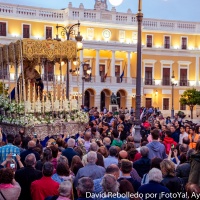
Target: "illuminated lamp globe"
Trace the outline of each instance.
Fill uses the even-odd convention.
[[[123,1],[124,0],[109,0],[109,1],[112,6],[116,6],[115,7],[120,5]]]

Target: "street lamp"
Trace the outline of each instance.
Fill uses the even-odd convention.
[[[79,22],[71,26],[63,27],[65,26],[59,26],[58,23],[56,27],[57,31],[57,34],[55,40],[60,41],[60,39],[58,37],[58,29],[61,28],[62,28],[62,30],[61,35],[66,34],[67,40],[70,40],[70,35],[75,35],[75,39],[77,42],[77,51],[82,50],[83,44],[82,46],[82,41],[83,37],[80,34],[79,27],[80,29],[80,24]],[[67,58],[66,62],[67,66],[66,73],[66,96],[68,100],[69,98],[69,61]],[[78,33],[76,36],[75,33],[74,27],[78,26]]]
[[[172,93],[172,102],[171,115],[172,120],[174,117],[174,86],[178,85],[175,83],[175,80],[174,71],[173,71],[171,79]]]
[[[138,25],[138,33],[137,50],[137,66],[136,70],[137,75],[136,82],[136,112],[135,129],[135,134],[134,138],[136,146],[137,145],[139,145],[141,137],[140,131],[141,127],[140,113],[141,105],[141,57],[142,59],[141,50],[141,46],[142,40],[141,42],[142,26],[143,15],[142,10],[142,0],[138,0],[138,12],[136,16],[137,17]]]

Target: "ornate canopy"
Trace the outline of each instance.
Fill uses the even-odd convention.
[[[42,40],[24,39],[22,40],[18,40],[18,41],[14,43],[10,43],[9,45],[5,45],[2,47],[0,47],[0,64],[3,63],[9,64],[15,63],[19,63],[21,59],[21,58],[26,59],[32,61],[37,59],[39,63],[40,58],[45,58],[49,60],[49,61],[53,61],[57,59],[64,60],[69,59],[67,60],[71,60],[77,56],[77,48],[76,41],[66,41],[62,42],[53,40]]]

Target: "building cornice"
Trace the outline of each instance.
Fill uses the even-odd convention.
[[[192,62],[188,61],[178,61],[178,64],[181,65],[185,65],[189,66]]]
[[[171,60],[160,60],[160,61],[162,65],[166,64],[171,65],[175,62]]]
[[[31,21],[44,22],[48,21],[50,23],[61,23],[61,24],[73,21],[80,21],[82,25],[89,26],[107,27],[119,29],[130,30],[137,30],[137,20],[136,15],[130,12],[124,13],[120,12],[105,10],[99,10],[85,9],[83,5],[78,8],[74,8],[70,3],[67,8],[62,10],[55,9],[51,9],[35,7],[19,5],[1,3],[0,8],[0,18],[18,19],[27,21],[27,20]],[[182,33],[189,34],[200,34],[200,23],[194,22],[189,22],[170,20],[153,19],[149,18],[143,18],[143,31],[147,32],[149,31],[171,33],[184,34]]]
[[[94,41],[84,40],[83,43],[84,49],[88,49],[103,50],[118,51],[135,52],[137,51],[137,44],[128,44],[117,42],[110,42],[98,41]]]

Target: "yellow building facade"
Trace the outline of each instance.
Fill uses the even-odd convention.
[[[79,101],[81,98],[80,93],[84,90],[85,105],[89,107],[96,106],[101,109],[104,107],[108,108],[110,103],[110,97],[112,93],[117,94],[119,106],[125,108],[135,107],[136,68],[137,64],[136,60],[137,54],[137,22],[136,15],[129,10],[125,13],[116,12],[115,8],[109,11],[104,3],[95,5],[94,9],[86,9],[82,3],[77,9],[70,2],[65,10],[57,10],[8,4],[0,4],[0,44],[7,44],[16,40],[26,38],[44,40],[48,38],[54,39],[57,33],[63,42],[67,37],[61,33],[61,29],[56,30],[56,25],[65,26],[69,26],[79,22],[81,23],[80,32],[83,37],[83,50],[77,53],[80,61],[85,63],[85,65],[80,65],[79,74],[75,73],[70,73],[70,84],[69,88],[71,96],[79,96]],[[187,107],[180,105],[179,100],[181,96],[186,89],[196,87],[198,90],[200,86],[200,79],[199,75],[200,67],[200,23],[151,19],[144,18],[142,32],[142,85],[141,89],[142,97],[142,106],[151,107],[149,106],[158,107],[165,116],[170,115],[170,111],[172,107],[172,91],[171,78],[174,73],[175,78],[174,96],[174,106],[175,112],[181,110],[188,114],[190,113]],[[14,88],[14,70],[9,66],[7,79],[5,81],[10,83]],[[91,79],[85,82],[83,87],[82,77],[86,74],[88,66],[91,68]],[[60,73],[59,63],[53,66],[53,75],[58,78]],[[65,80],[66,72],[66,64],[64,64],[62,70],[63,81]],[[36,70],[40,71],[41,76],[45,76],[45,70],[36,66]],[[70,63],[70,68],[73,72],[77,67]],[[194,108],[197,116],[200,112],[199,107]],[[76,27],[73,32],[77,33]],[[70,39],[74,39],[73,35]],[[44,79],[44,84],[47,84]]]

